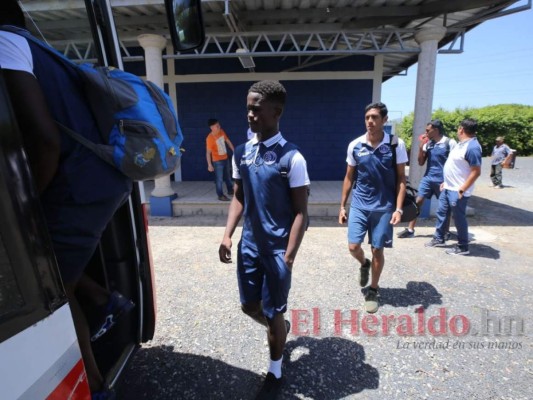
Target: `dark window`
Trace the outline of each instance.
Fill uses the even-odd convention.
[[[53,255],[50,251],[50,246],[46,228],[41,212],[37,193],[34,187],[31,175],[22,146],[20,136],[11,107],[10,101],[5,85],[2,70],[0,69],[0,247],[0,343],[41,320],[66,302]]]

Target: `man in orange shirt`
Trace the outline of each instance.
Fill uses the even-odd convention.
[[[213,118],[208,120],[208,124],[211,130],[206,139],[206,156],[208,167],[208,172],[215,172],[215,180],[217,196],[220,201],[227,201],[231,200],[223,194],[223,183],[224,181],[227,187],[228,195],[233,195],[233,183],[230,174],[230,166],[228,161],[227,144],[233,153],[234,147],[224,131],[221,127],[218,120]]]

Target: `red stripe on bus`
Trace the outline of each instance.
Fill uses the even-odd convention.
[[[90,400],[91,396],[86,373],[82,359],[80,359],[63,380],[47,398],[47,400],[62,400],[66,399],[77,400]]]
[[[157,304],[155,282],[155,275],[154,266],[151,249],[152,249],[150,241],[149,230],[148,213],[147,209],[146,204],[142,204],[143,223],[145,229],[147,250],[148,254],[148,261],[150,272],[151,277],[152,295],[152,300],[154,316],[154,326],[156,321],[157,315]]]

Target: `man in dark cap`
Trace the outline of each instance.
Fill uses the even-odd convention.
[[[427,124],[425,132],[422,136],[419,147],[418,160],[419,165],[422,167],[427,160],[427,167],[424,176],[420,182],[418,189],[417,204],[420,210],[423,204],[425,199],[430,199],[434,195],[438,200],[440,193],[440,186],[443,181],[443,168],[451,149],[457,144],[455,140],[445,136],[445,131],[442,122],[437,119],[431,121]],[[398,238],[410,238],[414,237],[414,230],[417,219],[413,219],[409,224],[408,228],[406,228],[398,234]],[[450,222],[448,216],[446,232],[448,232]]]

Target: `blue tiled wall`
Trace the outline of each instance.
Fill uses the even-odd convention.
[[[346,150],[349,142],[364,132],[364,107],[372,101],[372,80],[329,80],[301,81],[282,81],[288,93],[287,103],[280,124],[280,130],[286,139],[298,145],[307,160],[311,180],[342,180],[346,171]],[[246,96],[249,88],[253,82],[220,82],[216,83],[204,83],[176,84],[179,120],[185,137],[183,145],[186,150],[182,160],[182,179],[186,181],[199,180],[212,180],[212,175],[207,170],[207,164],[205,156],[205,139],[209,131],[207,124],[208,118],[217,118],[235,146],[246,141],[247,122],[246,113]]]
[[[355,56],[343,57],[333,61],[331,57],[325,57],[315,56],[307,66],[301,65],[301,59],[297,57],[253,57],[255,65],[254,71],[258,73],[267,72],[278,72],[290,70],[296,67],[298,72],[321,71],[365,71],[372,70],[374,66],[374,57],[357,55]],[[176,59],[173,64],[177,75],[197,74],[243,73],[243,68],[238,58],[216,58],[214,59]]]

